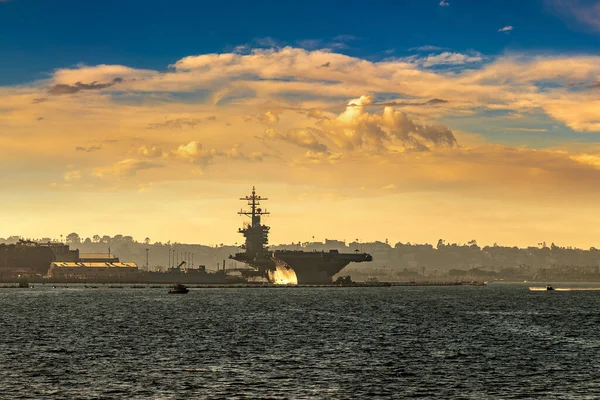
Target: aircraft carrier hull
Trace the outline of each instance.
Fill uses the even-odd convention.
[[[327,252],[278,251],[274,251],[273,257],[282,261],[294,270],[299,284],[326,284],[332,282],[332,277],[339,272],[351,262],[360,262],[371,261],[372,257],[368,254],[341,253]]]
[[[248,257],[246,253],[239,253],[230,258],[249,264],[257,269],[257,273],[269,279],[268,270],[274,270],[278,265],[290,268],[295,272],[298,284],[327,284],[332,283],[332,277],[339,272],[351,262],[365,262],[372,261],[371,255],[366,254],[327,252],[314,252],[292,251],[279,250],[271,253],[270,257],[254,258]]]

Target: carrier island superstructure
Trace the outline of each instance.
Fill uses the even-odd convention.
[[[336,250],[316,252],[309,252],[290,250],[281,250],[271,251],[268,247],[268,234],[271,227],[261,224],[261,216],[269,214],[268,210],[261,208],[260,202],[268,199],[257,195],[254,186],[251,195],[239,199],[246,201],[250,209],[246,210],[242,209],[238,214],[248,216],[251,221],[238,231],[245,236],[245,242],[241,249],[245,251],[237,253],[229,258],[251,265],[253,270],[246,271],[245,275],[250,276],[254,275],[262,276],[271,281],[269,272],[281,268],[292,269],[295,273],[298,284],[324,284],[333,282],[331,278],[351,262],[367,262],[372,261],[372,255],[364,253],[340,253]]]

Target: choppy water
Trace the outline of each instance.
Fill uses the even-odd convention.
[[[596,398],[600,393],[600,292],[529,292],[526,286],[494,285],[487,287],[306,288],[192,289],[188,295],[168,295],[164,289],[55,289],[38,286],[34,289],[0,289],[0,395],[1,399],[32,398],[101,399],[110,398],[153,399],[224,398],[317,398],[338,399],[372,397],[468,399],[553,398]]]

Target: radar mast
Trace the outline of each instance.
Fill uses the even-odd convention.
[[[250,225],[252,227],[256,227],[260,225],[261,215],[266,215],[271,214],[265,209],[259,208],[261,200],[268,200],[268,198],[264,198],[256,194],[255,186],[252,187],[252,196],[246,196],[240,199],[240,200],[249,202],[246,204],[251,207],[249,212],[242,209],[237,213],[240,215],[245,215],[250,217],[252,221]]]
[[[247,205],[250,207],[250,211],[242,209],[237,214],[247,216],[251,218],[251,223],[238,230],[246,237],[245,245],[243,247],[246,253],[255,257],[259,257],[269,250],[267,250],[269,227],[261,224],[261,216],[271,214],[265,209],[264,211],[260,206],[260,202],[269,199],[258,195],[257,196],[255,187],[253,186],[251,195],[239,199],[243,201],[247,201]]]

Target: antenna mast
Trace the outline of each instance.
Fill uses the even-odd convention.
[[[261,215],[266,215],[271,214],[265,209],[260,208],[260,201],[269,199],[256,195],[256,191],[253,185],[251,196],[245,196],[239,200],[246,200],[249,207],[250,205],[250,211],[246,211],[242,209],[237,213],[240,215],[245,215],[251,218],[251,227],[256,227],[260,226],[260,219]]]
[[[242,247],[245,249],[245,253],[253,256],[251,257],[263,256],[267,251],[269,227],[261,224],[261,216],[271,214],[265,209],[264,211],[260,206],[260,201],[269,199],[260,196],[256,194],[255,186],[253,186],[251,195],[239,199],[247,202],[247,206],[251,207],[249,211],[242,209],[237,213],[240,215],[244,215],[251,218],[251,223],[238,230],[245,236],[245,243]]]

